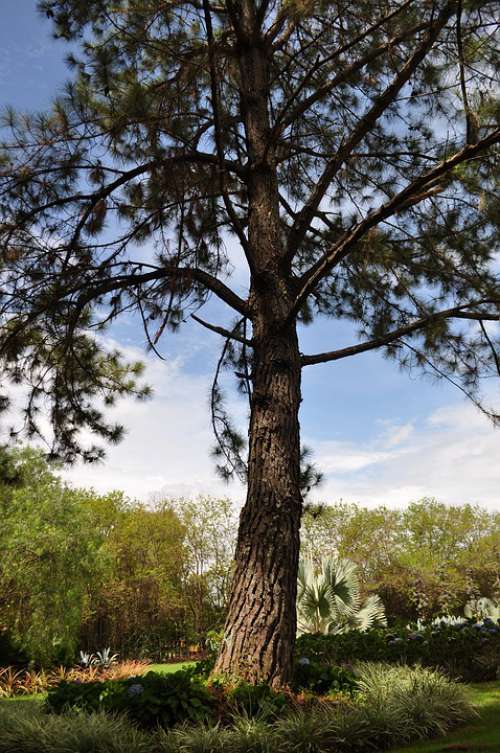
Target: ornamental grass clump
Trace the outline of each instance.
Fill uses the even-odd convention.
[[[452,727],[468,720],[473,716],[474,712],[463,687],[436,671],[420,667],[390,666],[382,664],[364,663],[356,667],[360,692],[359,703],[370,721],[370,727],[374,739],[382,748],[385,740],[394,743],[405,743],[413,740],[429,738],[445,733]]]
[[[0,709],[0,753],[125,753],[153,753],[152,736],[140,731],[123,717],[106,715],[102,713],[88,715],[76,713],[59,716],[33,712],[32,709],[11,711],[8,704]]]
[[[48,670],[16,670],[12,667],[0,668],[0,698],[10,698],[18,696],[40,694],[58,686],[61,682],[85,684],[98,681],[113,680],[120,680],[146,673],[149,667],[149,662],[136,660],[114,663],[108,667],[91,665],[84,667],[73,667],[69,668],[61,666]]]

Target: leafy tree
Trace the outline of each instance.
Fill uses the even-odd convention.
[[[299,564],[297,605],[298,615],[298,632],[331,634],[345,632],[351,629],[365,630],[376,625],[386,625],[384,606],[379,597],[373,594],[362,601],[359,577],[356,565],[348,559],[330,558],[324,559],[318,571],[312,561],[301,560]]]
[[[216,627],[225,614],[230,594],[230,584],[237,526],[237,521],[233,505],[229,499],[200,496],[195,500],[181,499],[167,501],[175,510],[186,529],[185,542],[188,554],[189,569],[192,575],[193,584],[197,583],[206,599],[212,606],[211,623],[202,625],[208,616],[204,613],[203,603],[197,603],[188,598],[188,602],[193,610],[195,621],[200,626],[194,631],[201,634]]]
[[[41,433],[38,409],[49,401],[55,452],[66,459],[101,457],[100,448],[81,444],[82,428],[115,442],[122,430],[106,421],[105,408],[118,395],[147,393],[138,384],[140,367],[106,351],[96,333],[125,312],[135,311],[144,323],[150,346],[156,349],[163,332],[178,329],[189,314],[225,339],[212,391],[212,411],[221,473],[248,478],[248,500],[241,516],[229,613],[217,669],[279,685],[289,679],[295,631],[295,607],[302,492],[314,479],[314,469],[300,470],[299,418],[301,369],[379,348],[409,370],[416,367],[454,382],[495,420],[495,412],[480,401],[479,378],[500,372],[495,323],[499,318],[499,280],[494,258],[498,235],[495,189],[495,145],[499,142],[494,0],[339,0],[101,0],[40,0],[40,9],[53,21],[56,34],[81,49],[70,58],[75,77],[48,114],[5,116],[13,135],[1,149],[1,350],[4,378],[30,385],[24,423],[29,434]],[[301,354],[298,325],[320,316],[350,321],[360,334],[356,343],[316,354]],[[250,406],[248,456],[225,411],[218,378],[224,365],[233,369]],[[226,242],[237,244],[251,277],[247,296],[231,288]],[[234,320],[213,324],[194,314],[211,295],[221,300]]]
[[[90,613],[82,628],[81,634],[84,643],[90,651],[101,645],[110,645],[123,656],[160,655],[165,644],[174,639],[185,636],[187,631],[186,616],[188,609],[184,595],[184,584],[188,576],[188,560],[185,542],[185,527],[173,510],[167,507],[148,508],[137,503],[117,504],[112,512],[112,524],[108,529],[105,523],[107,511],[102,509],[102,502],[100,498],[89,506],[97,528],[103,535],[103,557],[106,563],[105,577],[90,583]]]
[[[302,532],[302,556],[312,558],[317,567],[327,557],[349,557],[358,566],[363,594],[380,593],[390,620],[406,620],[427,619],[450,613],[461,614],[466,601],[483,594],[491,598],[496,596],[500,584],[498,578],[498,554],[500,543],[500,515],[472,505],[449,506],[429,497],[410,504],[404,510],[381,507],[370,509],[347,503],[309,507],[304,517]]]
[[[21,467],[21,472],[28,480],[11,491],[9,503],[4,510],[0,535],[0,580],[2,596],[0,603],[0,623],[18,647],[31,659],[41,664],[73,659],[79,638],[80,628],[89,608],[89,585],[98,580],[103,561],[101,556],[103,537],[95,527],[87,503],[94,494],[66,487],[50,470],[39,453],[29,450],[16,453],[12,461]]]

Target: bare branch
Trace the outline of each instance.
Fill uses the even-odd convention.
[[[436,312],[394,330],[380,337],[351,346],[337,350],[310,355],[303,355],[300,363],[304,366],[339,360],[388,345],[411,333],[423,330],[434,322],[450,318],[475,320],[481,323],[485,321],[500,321],[500,302],[487,299],[467,303],[463,305]],[[482,312],[466,311],[470,308],[491,303],[497,304],[499,308],[498,312]]]
[[[251,340],[249,340],[243,336],[237,334],[234,330],[232,332],[224,328],[210,323],[202,319],[195,314],[191,314],[191,318],[197,322],[204,327],[226,338],[233,339],[239,342],[248,347],[253,347],[253,344]]]

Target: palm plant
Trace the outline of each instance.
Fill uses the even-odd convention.
[[[464,613],[466,618],[472,619],[472,618],[481,620],[488,619],[491,621],[496,621],[500,620],[500,603],[486,597],[478,597],[480,598],[470,600],[464,607]]]
[[[319,571],[310,560],[302,560],[299,565],[297,603],[297,625],[298,633],[318,633],[329,634],[345,632],[352,629],[365,630],[375,625],[386,625],[384,606],[377,595],[372,595],[363,600],[361,596],[360,584],[355,563],[345,559],[329,557],[323,560]]]

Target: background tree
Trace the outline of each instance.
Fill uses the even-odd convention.
[[[237,527],[237,519],[234,506],[229,499],[200,496],[195,500],[182,499],[166,501],[167,506],[171,504],[185,527],[185,544],[188,554],[190,577],[185,585],[188,590],[198,591],[199,596],[196,600],[186,594],[187,602],[191,606],[198,636],[202,636],[207,630],[221,628],[224,620],[229,599],[232,567]],[[211,604],[211,609],[206,609],[206,603]]]
[[[7,663],[24,659],[45,665],[63,661],[72,664],[80,648],[93,652],[108,645],[123,658],[147,658],[161,661],[180,650],[187,651],[190,642],[201,643],[209,629],[222,627],[226,612],[234,540],[237,526],[231,502],[207,497],[195,501],[175,500],[159,501],[147,506],[124,497],[119,491],[105,495],[65,485],[57,475],[58,466],[49,465],[39,450],[15,448],[0,451],[2,474],[0,485],[0,662]]]
[[[301,548],[304,556],[312,559],[317,566],[326,558],[351,558],[359,568],[362,595],[378,593],[382,598],[390,622],[430,619],[446,614],[462,615],[465,602],[482,595],[495,599],[499,591],[498,564],[500,549],[500,515],[472,505],[448,506],[429,497],[400,509],[382,507],[367,509],[354,504],[310,505],[303,519]]]
[[[23,451],[14,455],[13,460],[26,480],[13,490],[3,513],[0,534],[0,626],[10,637],[12,643],[31,659],[40,664],[49,664],[54,661],[72,661],[78,644],[81,625],[89,613],[90,584],[100,580],[104,563],[102,555],[103,537],[101,531],[94,526],[88,502],[93,493],[67,487],[51,472],[40,455],[31,451]]]
[[[212,413],[221,473],[248,478],[247,501],[241,517],[229,611],[217,669],[279,685],[288,680],[295,633],[295,602],[303,487],[311,483],[300,470],[299,412],[301,368],[380,348],[406,368],[418,367],[454,382],[493,419],[495,413],[479,401],[479,377],[499,374],[498,337],[490,322],[499,321],[499,281],[495,261],[498,213],[495,202],[494,148],[500,139],[495,86],[498,58],[494,45],[495,1],[486,0],[361,0],[330,3],[314,0],[41,0],[40,7],[53,22],[56,34],[79,45],[80,56],[70,56],[75,78],[48,114],[22,116],[9,112],[5,121],[13,133],[1,149],[1,354],[4,378],[29,385],[24,425],[31,437],[41,433],[38,409],[48,402],[53,429],[53,451],[67,460],[100,458],[102,450],[80,444],[82,428],[115,442],[122,430],[107,423],[103,409],[118,395],[147,393],[136,385],[140,368],[105,350],[96,334],[124,312],[135,311],[144,323],[150,346],[155,349],[164,331],[177,329],[189,313],[225,339],[212,393]],[[301,354],[297,326],[320,316],[353,321],[359,336],[354,345],[309,355]],[[217,377],[224,366],[232,367],[250,406],[248,462],[241,455],[245,448],[225,412]],[[248,295],[241,297],[229,285],[227,240],[237,244],[251,275]],[[194,314],[212,294],[223,302],[234,319],[213,325]]]
[[[110,646],[122,656],[137,658],[150,657],[161,658],[173,641],[186,638],[193,632],[190,620],[186,618],[189,608],[184,595],[185,583],[189,576],[189,566],[185,541],[186,529],[175,512],[169,507],[147,507],[137,502],[129,501],[114,508],[112,525],[107,531],[103,525],[101,499],[97,497],[100,510],[93,504],[89,505],[97,528],[104,534],[103,555],[106,562],[105,578],[95,578],[89,586],[90,613],[80,632],[82,643],[90,651],[95,651],[97,647]]]

